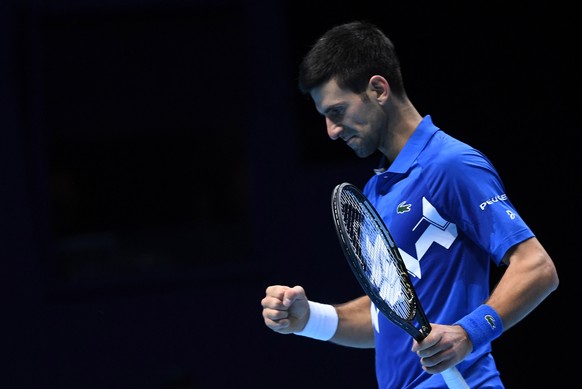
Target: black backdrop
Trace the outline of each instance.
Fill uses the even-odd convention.
[[[329,199],[333,186],[343,180],[363,185],[377,159],[357,160],[347,148],[327,138],[322,118],[296,89],[296,67],[310,44],[330,26],[358,18],[376,22],[394,39],[400,54],[408,93],[422,114],[431,114],[437,126],[484,151],[500,171],[510,197],[556,261],[562,285],[543,305],[493,344],[495,355],[508,388],[537,386],[557,375],[566,379],[572,370],[564,352],[572,337],[566,308],[576,271],[570,255],[580,209],[573,187],[580,184],[578,100],[580,81],[574,11],[554,2],[510,6],[492,3],[455,5],[365,1],[346,6],[331,2],[281,1],[133,1],[7,1],[0,4],[0,151],[2,179],[0,208],[3,318],[1,384],[8,388],[325,388],[374,388],[373,353],[271,332],[262,323],[260,301],[269,283],[302,284],[315,301],[340,302],[361,293],[338,248],[331,222]]]

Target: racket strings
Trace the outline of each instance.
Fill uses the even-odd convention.
[[[373,216],[358,200],[352,193],[345,192],[340,200],[343,212],[343,221],[350,238],[350,243],[358,257],[361,266],[372,285],[376,288],[376,292],[390,307],[397,315],[406,320],[411,320],[415,315],[416,308],[413,297],[410,291],[407,274],[401,274],[407,270],[398,267],[398,260],[392,252],[393,248],[388,245],[381,228]]]

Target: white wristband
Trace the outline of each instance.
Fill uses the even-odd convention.
[[[331,305],[309,301],[310,315],[308,320],[303,330],[295,333],[297,335],[313,338],[314,339],[326,341],[332,338],[337,329],[339,318],[335,308]]]

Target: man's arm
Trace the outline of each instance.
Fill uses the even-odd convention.
[[[535,237],[527,240],[515,246],[507,252],[503,259],[508,266],[489,298],[481,308],[493,309],[501,320],[501,327],[504,331],[518,323],[532,311],[551,293],[559,286],[559,280],[554,263],[539,241]],[[414,341],[412,351],[416,352],[421,359],[421,363],[426,371],[432,374],[436,374],[441,372],[465,359],[476,347],[465,329],[459,325],[445,325],[433,324],[431,333],[420,343]],[[480,330],[478,325],[471,330]],[[484,335],[485,341],[488,335]]]
[[[346,346],[360,348],[375,348],[373,328],[371,318],[371,301],[366,295],[346,303],[335,306],[339,319],[338,328],[335,334],[330,340],[331,342]]]
[[[358,348],[374,348],[374,336],[371,319],[370,302],[368,297],[364,296],[336,306],[315,303],[314,307],[307,298],[304,289],[300,286],[290,287],[282,285],[274,285],[267,287],[265,297],[261,300],[263,318],[266,326],[276,332],[284,334],[298,333],[318,339],[324,339],[340,345]],[[314,321],[315,333],[308,329],[307,335],[304,331],[310,318]],[[322,332],[329,335],[322,338]],[[330,319],[333,315],[333,328]],[[312,308],[317,310],[312,313]]]
[[[539,305],[546,297],[558,287],[559,281],[554,263],[539,241],[534,237],[515,246],[504,256],[504,261],[508,266],[492,293],[486,304],[495,309],[502,319],[504,330],[509,329],[520,321]]]

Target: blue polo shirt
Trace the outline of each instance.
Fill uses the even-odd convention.
[[[363,191],[382,217],[399,248],[428,319],[431,323],[451,324],[475,309],[489,297],[490,267],[502,265],[502,256],[513,246],[534,236],[509,200],[500,176],[487,157],[477,150],[445,133],[433,124],[430,116],[426,116],[396,158],[385,171],[378,171],[366,184]],[[387,319],[372,305],[371,309],[375,332],[376,371],[379,387],[383,389],[406,388],[447,388],[441,375],[431,375],[422,370],[418,356],[410,350],[412,346],[412,337]],[[487,344],[473,352],[457,367],[472,389],[484,385],[496,388],[503,388],[491,351],[491,345]]]

